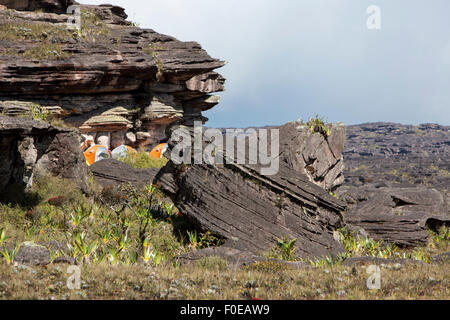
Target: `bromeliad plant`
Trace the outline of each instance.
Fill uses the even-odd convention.
[[[198,246],[198,235],[196,230],[192,230],[194,231],[187,231],[188,238],[189,244],[190,247],[195,250]]]
[[[19,244],[17,244],[13,249],[9,250],[4,246],[0,249],[0,253],[6,261],[8,265],[12,264],[15,260],[16,255],[17,255],[21,245]]]
[[[345,256],[343,258],[354,256],[370,256],[384,258],[389,258],[395,255],[398,249],[395,245],[389,246],[383,246],[383,241],[376,241],[370,238],[355,236],[350,232],[346,230],[341,230],[339,233],[340,240],[343,245],[346,252]]]
[[[88,235],[86,231],[81,232],[77,230],[72,233],[68,232],[66,233],[67,239],[67,246],[73,258],[83,263],[86,263],[90,261],[92,255],[95,255],[98,244],[98,240],[89,240]]]
[[[137,219],[138,223],[138,238],[140,242],[140,246],[142,249],[147,238],[147,234],[149,228],[153,222],[153,214],[155,210],[155,206],[159,203],[155,196],[155,187],[151,185],[146,185],[144,192],[140,193],[134,188],[130,188],[127,190],[128,196],[127,206]]]
[[[162,260],[162,255],[156,250],[151,247],[150,242],[150,238],[146,238],[144,241],[143,246],[143,251],[142,256],[143,260],[147,263],[151,261],[156,266],[160,264]]]
[[[0,245],[3,246],[4,242],[7,238],[6,233],[4,228],[1,228],[0,231]]]
[[[336,257],[330,256],[317,260],[308,260],[309,263],[315,266],[331,266],[340,264],[347,258],[358,256],[368,256],[388,259],[391,258],[411,259],[423,261],[427,263],[431,262],[430,256],[421,248],[413,251],[405,252],[401,252],[397,246],[393,244],[388,245],[383,243],[383,241],[377,241],[373,239],[364,237],[354,236],[354,234],[346,230],[341,230],[339,233],[340,240],[345,249],[345,253],[340,254]]]
[[[296,238],[294,239],[289,240],[289,236],[285,236],[283,239],[277,239],[279,248],[281,249],[281,257],[282,259],[287,261],[291,261],[295,260],[294,251],[295,253],[296,248],[294,248],[294,246],[297,240]]]
[[[315,117],[310,119],[306,124],[310,129],[312,133],[313,133],[317,132],[322,134],[325,138],[329,137],[331,134],[331,128],[324,123],[321,118],[317,115]]]
[[[74,207],[72,212],[70,216],[72,225],[76,228],[89,217],[92,217],[94,212],[93,207],[89,208],[83,205],[79,205],[75,207]]]
[[[13,249],[7,249],[4,243],[8,237],[6,235],[5,229],[3,228],[1,229],[0,230],[0,253],[6,261],[8,265],[12,264],[14,261],[17,254],[20,249],[20,244],[16,245]]]

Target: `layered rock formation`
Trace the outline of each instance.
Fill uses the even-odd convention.
[[[314,183],[327,190],[332,191],[343,184],[344,180],[344,167],[343,156],[344,144],[346,140],[346,127],[340,123],[331,125],[330,136],[322,134],[319,132],[311,132],[311,128],[300,122],[292,122],[280,127],[280,146],[281,154],[280,158],[295,170],[305,175]]]
[[[333,232],[342,226],[342,217],[340,213],[346,205],[330,195],[324,190],[308,181],[306,177],[283,164],[278,175],[272,176],[261,176],[254,166],[231,164],[223,167],[204,165],[194,165],[183,170],[168,166],[159,173],[156,183],[171,196],[178,209],[202,230],[208,230],[227,239],[226,246],[259,254],[266,252],[277,244],[277,240],[285,237],[297,239],[297,255],[301,257],[324,256],[330,254],[337,254],[342,251],[342,245],[333,238]]]
[[[112,148],[124,143],[137,147],[156,144],[167,139],[166,129],[175,123],[189,123],[195,120],[205,121],[200,112],[213,108],[219,101],[219,97],[210,94],[224,89],[224,78],[212,70],[224,65],[223,61],[211,58],[197,42],[182,42],[149,29],[139,29],[126,20],[127,16],[122,8],[110,5],[94,6],[81,5],[81,28],[68,28],[67,22],[74,17],[63,13],[72,1],[50,1],[46,0],[6,1],[0,3],[11,9],[24,10],[42,10],[38,12],[31,12],[0,9],[0,106],[5,114],[12,115],[26,109],[27,103],[51,109],[55,116],[61,116],[66,123],[80,129],[85,138]]]
[[[252,131],[236,134],[233,158],[225,145],[221,146],[223,151],[217,150],[216,156],[223,157],[223,165],[196,164],[192,165],[175,165],[171,163],[160,171],[153,182],[162,188],[171,198],[181,213],[187,217],[201,230],[208,230],[226,239],[225,247],[258,255],[266,252],[277,245],[277,240],[286,237],[296,240],[297,257],[318,257],[341,254],[343,248],[334,234],[343,224],[341,212],[345,209],[345,203],[332,196],[329,192],[319,185],[325,180],[329,181],[328,186],[338,186],[341,182],[342,167],[338,174],[332,172],[341,159],[346,130],[338,124],[329,137],[325,137],[319,132],[313,132],[300,122],[293,122],[281,127],[270,127],[279,130],[280,140],[279,154],[270,154],[271,158],[279,163],[279,170],[269,175],[262,174],[264,165],[251,163],[252,148],[258,146],[261,135],[257,134],[256,144],[247,145],[247,149],[239,151],[239,139],[248,139]],[[311,166],[321,179],[315,179],[311,172],[307,172],[307,166]],[[238,161],[240,152],[245,154],[243,164]],[[272,150],[271,141],[269,138],[268,149]],[[328,174],[334,178],[326,179]],[[204,142],[210,141],[204,137]],[[169,146],[175,145],[170,141]]]
[[[386,243],[395,244],[402,247],[408,247],[423,246],[427,244],[429,235],[426,228],[434,230],[443,225],[450,225],[450,211],[443,193],[437,190],[424,187],[398,188],[376,188],[367,186],[360,188],[344,188],[338,192],[347,200],[348,210],[344,216],[344,220],[347,225],[358,233],[378,240],[382,240]]]
[[[79,134],[71,129],[59,128],[52,126],[45,122],[29,120],[22,118],[17,118],[0,116],[0,144],[2,151],[0,158],[0,189],[10,184],[22,185],[26,189],[31,188],[34,173],[46,175],[48,173],[64,178],[73,179],[77,181],[81,187],[86,187],[87,167],[84,158],[79,150],[80,138]]]

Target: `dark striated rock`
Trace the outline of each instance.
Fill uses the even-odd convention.
[[[342,166],[337,174],[332,172],[342,160],[341,154],[345,137],[345,126],[334,125],[331,134],[337,137],[330,143],[325,135],[313,132],[301,122],[292,122],[280,127],[268,127],[264,129],[279,129],[280,142],[279,151],[274,151],[269,138],[267,149],[280,153],[270,156],[279,161],[279,170],[268,175],[263,175],[263,166],[250,161],[251,154],[257,154],[256,146],[260,146],[261,131],[251,128],[234,131],[221,129],[226,136],[226,143],[234,139],[234,149],[228,150],[227,145],[218,145],[216,156],[226,160],[224,165],[187,165],[175,166],[172,162],[159,172],[154,182],[170,195],[180,212],[188,217],[199,229],[211,231],[227,240],[225,247],[256,255],[261,254],[277,244],[277,240],[287,236],[291,239],[295,238],[298,257],[315,257],[342,252],[342,245],[334,238],[334,231],[343,225],[341,213],[345,208],[345,204],[330,195],[326,187],[331,189],[342,181]],[[192,128],[191,123],[184,127],[194,140],[203,137],[203,147],[209,144],[209,139]],[[169,140],[169,147],[175,147],[176,141]],[[308,172],[308,165],[320,173]],[[313,141],[318,143],[312,147]],[[236,161],[228,163],[232,158]]]
[[[330,135],[325,135],[319,132],[312,132],[310,128],[301,121],[294,121],[281,126],[269,126],[261,128],[231,129],[220,129],[225,136],[228,130],[241,130],[243,134],[233,134],[238,137],[235,141],[242,140],[252,136],[254,131],[262,129],[279,129],[279,160],[306,177],[313,183],[329,191],[333,191],[344,183],[344,176],[343,151],[346,138],[346,127],[343,123],[329,124],[330,129]],[[268,146],[270,149],[270,142]]]
[[[434,228],[439,225],[450,224],[450,212],[444,196],[441,192],[423,187],[407,188],[361,188],[347,187],[339,190],[338,195],[346,199],[349,205],[349,209],[344,216],[345,223],[350,226],[361,228],[372,238],[405,247],[426,245],[428,238],[426,227]]]
[[[346,137],[346,130],[344,124],[333,124],[330,132],[330,136],[325,136],[319,132],[311,133],[310,128],[298,122],[292,122],[280,127],[280,161],[285,162],[295,170],[305,175],[314,183],[327,190],[334,190],[344,182],[344,177],[343,173],[344,167],[342,154]]]
[[[92,172],[96,182],[103,186],[124,184],[125,183],[130,183],[134,185],[143,185],[151,183],[159,170],[158,168],[144,169],[139,169],[133,168],[127,164],[113,159],[105,159],[95,163],[88,169]]]
[[[342,252],[342,246],[333,236],[333,232],[342,225],[342,217],[340,213],[345,207],[344,203],[331,196],[323,189],[310,182],[306,176],[300,174],[282,162],[278,174],[273,176],[260,176],[258,166],[231,164],[221,166],[199,165],[176,167],[170,163],[158,173],[154,182],[170,195],[178,209],[202,230],[209,230],[227,240],[226,246],[243,251],[251,252],[257,255],[267,251],[277,244],[277,240],[287,236],[291,239],[296,238],[296,252],[299,257],[322,256]]]
[[[71,257],[58,257],[53,260],[52,264],[61,264],[74,265],[78,265],[78,261],[75,259]]]
[[[440,225],[449,223],[449,208],[450,164],[448,155],[450,151],[450,127],[446,126],[427,124],[416,126],[387,123],[369,123],[360,125],[348,126],[347,131],[347,140],[344,151],[345,169],[345,184],[336,193],[349,204],[348,213],[343,217],[348,225],[354,229],[378,239],[404,246],[413,246],[426,244],[428,237],[426,227],[435,228]]]
[[[443,253],[433,256],[431,260],[432,260],[433,263],[443,264],[446,263],[450,263],[450,252],[447,252]]]

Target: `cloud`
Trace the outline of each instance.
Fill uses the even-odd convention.
[[[228,80],[221,104],[205,114],[210,118],[209,126],[221,127],[278,124],[319,114],[331,121],[342,121],[348,124],[376,121],[389,121],[415,124],[426,122],[450,123],[450,51],[449,35],[450,21],[447,16],[450,8],[449,0],[435,0],[432,6],[421,0],[359,0],[309,0],[299,1],[287,0],[271,1],[267,0],[225,1],[197,0],[176,0],[128,1],[110,0],[114,4],[125,7],[131,19],[159,32],[172,35],[183,41],[197,40],[212,56],[230,62],[220,71]],[[366,29],[367,7],[375,3],[382,9],[382,30],[374,31]],[[99,4],[104,1],[88,1],[82,3]]]

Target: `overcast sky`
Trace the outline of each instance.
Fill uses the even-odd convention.
[[[210,120],[206,125],[214,127],[241,127],[280,124],[300,118],[305,120],[316,114],[332,122],[341,121],[347,124],[382,121],[416,124],[429,122],[450,125],[450,0],[247,0],[108,0],[104,1],[84,0],[80,3],[94,4],[109,3],[124,7],[131,20],[155,31],[173,36],[183,41],[197,41],[214,57],[229,63],[218,71],[228,79],[221,103],[205,114]],[[369,16],[366,11],[370,5],[377,5],[381,10],[381,30],[368,30],[366,22]]]

